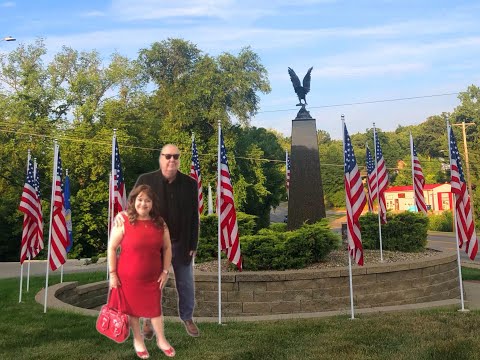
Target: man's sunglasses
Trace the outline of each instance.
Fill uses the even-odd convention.
[[[178,160],[180,156],[180,154],[160,154],[162,155],[168,160],[169,160],[173,157],[176,160]]]

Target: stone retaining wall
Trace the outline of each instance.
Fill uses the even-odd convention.
[[[320,312],[349,309],[350,304],[348,267],[329,269],[231,273],[222,274],[222,316],[233,317]],[[356,308],[366,308],[421,303],[460,298],[456,254],[440,254],[438,256],[402,263],[371,265],[353,268],[354,303]],[[92,309],[105,303],[108,286],[106,281],[79,286],[72,282],[62,288],[58,288],[55,295],[58,299],[74,306]],[[195,317],[218,317],[218,276],[214,273],[197,273],[195,274],[196,294]],[[163,308],[165,316],[177,316],[177,303],[174,279],[169,279],[163,294]]]

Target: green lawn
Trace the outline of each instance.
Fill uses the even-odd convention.
[[[480,281],[480,269],[474,268],[470,268],[462,266],[462,279],[465,280],[475,280]]]
[[[453,359],[480,359],[480,334],[478,330],[480,322],[480,311],[461,313],[452,308],[444,309],[364,315],[357,315],[357,319],[352,321],[346,316],[318,319],[247,323],[238,322],[220,326],[214,323],[200,324],[201,337],[195,339],[187,335],[180,323],[166,323],[166,334],[177,352],[176,359],[233,359],[237,360],[290,359]],[[33,277],[30,293],[24,295],[24,303],[18,304],[18,279],[0,280],[0,359],[135,359],[131,338],[126,343],[118,345],[97,333],[95,329],[95,318],[48,309],[44,315],[42,305],[35,303],[34,296],[44,285],[44,278]],[[104,278],[104,273],[65,275],[65,281],[93,282]],[[161,352],[154,348],[154,343],[148,342],[151,358],[157,359],[165,358]],[[50,284],[59,282],[58,276],[51,276]]]

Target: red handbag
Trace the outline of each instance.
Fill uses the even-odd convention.
[[[107,303],[102,307],[96,323],[96,328],[98,332],[118,343],[124,342],[129,336],[130,332],[130,328],[128,316],[122,312],[124,302],[123,293],[120,287],[111,289],[109,294]]]

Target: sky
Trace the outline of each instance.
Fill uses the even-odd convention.
[[[335,139],[342,138],[340,115],[344,114],[350,134],[364,131],[374,125],[384,131],[393,131],[399,126],[420,124],[430,116],[452,111],[460,104],[457,96],[471,84],[480,85],[480,1],[412,0],[345,0],[177,0],[173,1],[139,0],[97,0],[67,1],[63,0],[15,1],[0,0],[0,37],[13,36],[18,42],[0,42],[0,52],[10,51],[20,44],[31,44],[38,38],[43,38],[51,57],[65,45],[80,51],[98,50],[106,62],[115,51],[134,60],[140,49],[147,48],[154,42],[179,37],[195,44],[211,57],[226,52],[237,54],[242,48],[250,46],[267,70],[272,92],[260,95],[260,110],[251,120],[251,125],[275,129],[289,137],[291,133],[292,121],[296,117],[298,100],[292,86],[287,69],[292,67],[301,80],[312,65],[311,91],[307,96],[307,109],[316,120],[317,130],[325,130]]]

